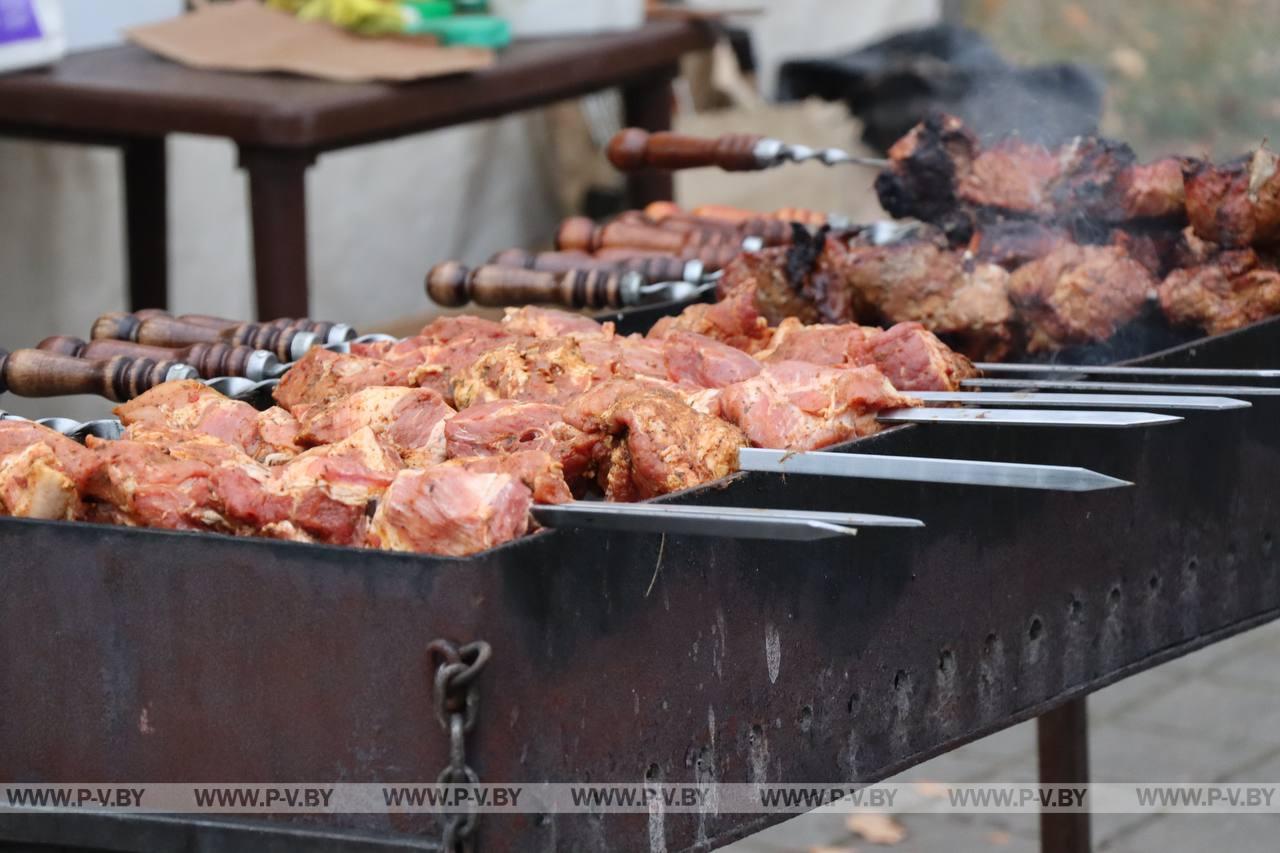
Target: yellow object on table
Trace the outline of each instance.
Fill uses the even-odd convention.
[[[363,35],[377,35],[401,33],[405,28],[405,16],[399,4],[393,0],[268,0],[268,6],[294,14],[304,20],[321,20]]]

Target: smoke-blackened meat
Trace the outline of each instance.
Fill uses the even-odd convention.
[[[964,241],[969,238],[973,224],[971,214],[960,205],[956,197],[956,188],[969,171],[978,151],[978,140],[957,117],[940,114],[929,116],[889,149],[891,165],[876,178],[875,188],[882,207],[893,217],[918,219],[938,225],[954,240]]]
[[[1174,271],[1168,275],[1158,288],[1160,304],[1166,316],[1172,324],[1201,328],[1213,335],[1237,329],[1280,312],[1280,273],[1273,267],[1264,264],[1252,249],[1222,252],[1207,263]]]
[[[968,245],[969,253],[980,262],[995,264],[1012,271],[1025,263],[1045,256],[1070,240],[1070,236],[1064,229],[1045,225],[1034,220],[1002,218],[985,224],[975,232]]]
[[[846,286],[844,271],[850,249],[842,239],[827,235],[824,230],[815,235],[799,228],[791,245],[765,249],[759,252],[740,255],[727,265],[717,289],[722,300],[731,294],[754,294],[754,304],[770,325],[776,325],[789,316],[807,323],[832,323],[849,322],[867,314],[867,308],[856,292]]]
[[[1066,245],[1045,258],[1026,265],[1014,272],[1009,283],[1009,294],[1017,308],[1026,330],[1027,350],[1034,353],[1076,344],[1106,341],[1120,327],[1138,317],[1149,298],[1154,295],[1155,281],[1147,270],[1116,247]]]
[[[673,393],[641,382],[616,380],[597,386],[565,408],[565,421],[587,433],[601,437],[595,453],[598,481],[608,499],[620,501],[639,500],[687,488],[724,477],[737,469],[737,450],[747,443],[739,429],[717,418],[697,412]]]
[[[854,437],[873,434],[881,428],[874,415],[886,409],[915,405],[917,401],[900,394],[875,367],[825,367],[805,362],[782,361],[769,364],[755,377],[728,387],[721,392],[720,403],[724,417],[739,426],[753,445],[768,448],[806,450],[820,448]]]

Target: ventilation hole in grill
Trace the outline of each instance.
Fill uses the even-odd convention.
[[[1148,585],[1150,590],[1154,595],[1159,589],[1161,584],[1161,580],[1159,576],[1154,574],[1149,578]]]
[[[1198,572],[1199,564],[1198,558],[1193,556],[1186,561],[1185,568],[1185,572],[1193,574]]]
[[[645,777],[646,781],[655,781],[661,778],[661,771],[659,765],[655,763],[649,765],[645,773]]]
[[[800,710],[797,720],[798,726],[802,732],[808,732],[812,725],[813,712],[812,707],[808,705],[804,705]]]
[[[855,692],[851,694],[847,704],[847,710],[849,713],[853,713],[855,705],[857,705],[860,701],[859,693]]]
[[[749,740],[752,745],[758,744],[763,740],[764,736],[763,728],[758,724],[753,724],[749,737]]]
[[[550,822],[550,817],[545,814],[537,814],[534,820],[535,827],[540,828],[547,826]]]
[[[1028,632],[1028,636],[1031,641],[1035,641],[1039,640],[1043,633],[1043,625],[1042,621],[1039,617],[1035,617],[1031,621]]]
[[[1108,594],[1108,603],[1113,609],[1119,605],[1121,598],[1121,590],[1119,584],[1111,588]]]
[[[938,670],[945,675],[950,675],[954,670],[954,656],[952,651],[948,649],[943,649],[939,655]]]
[[[990,656],[995,652],[998,642],[998,636],[994,633],[989,633],[984,640],[984,654]]]
[[[1262,553],[1264,558],[1268,558],[1271,556],[1273,549],[1273,535],[1268,531],[1263,533],[1262,542]]]
[[[1082,601],[1078,598],[1073,597],[1069,603],[1068,614],[1072,621],[1079,621],[1082,615],[1084,606]]]
[[[904,670],[898,670],[895,674],[893,684],[895,690],[901,690],[908,686],[909,676]]]

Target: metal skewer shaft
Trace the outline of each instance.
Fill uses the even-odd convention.
[[[1045,378],[974,378],[960,381],[963,387],[976,388],[1068,389],[1087,392],[1148,392],[1162,394],[1175,394],[1210,395],[1227,394],[1240,397],[1261,396],[1280,396],[1280,386],[1247,386],[1231,385],[1094,381]]]
[[[884,527],[913,528],[924,527],[924,522],[914,518],[845,513],[652,504],[628,504],[579,501],[560,505],[537,505],[531,513],[540,524],[552,527],[609,530],[739,538],[805,541],[854,535],[859,527]]]
[[[1182,417],[1148,412],[1014,409],[956,408],[903,408],[879,412],[876,419],[883,423],[945,423],[949,424],[1084,428],[1126,428],[1165,425],[1183,421]]]
[[[819,451],[797,452],[769,449],[745,448],[739,451],[739,465],[742,470],[785,474],[803,474],[899,481],[1079,492],[1100,490],[1128,486],[1132,483],[1080,467],[978,461],[938,458],[836,453]]]
[[[1026,373],[1030,374],[1119,376],[1176,378],[1183,377],[1254,379],[1280,379],[1280,369],[1179,368],[1170,368],[1127,366],[1092,366],[1053,364],[984,363],[974,365],[985,373]]]
[[[955,403],[990,406],[1005,406],[1099,408],[1168,409],[1220,411],[1250,407],[1250,402],[1226,397],[1206,396],[1042,393],[1034,391],[1008,392],[988,392],[966,391],[957,392],[913,391],[910,395],[927,403]]]

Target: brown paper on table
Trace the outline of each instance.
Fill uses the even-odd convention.
[[[361,37],[324,22],[304,21],[251,0],[203,5],[181,17],[128,30],[125,35],[142,47],[178,63],[199,68],[248,72],[288,72],[342,82],[402,81],[467,72],[491,66],[495,57],[490,49],[471,47],[442,47],[423,37]]]

